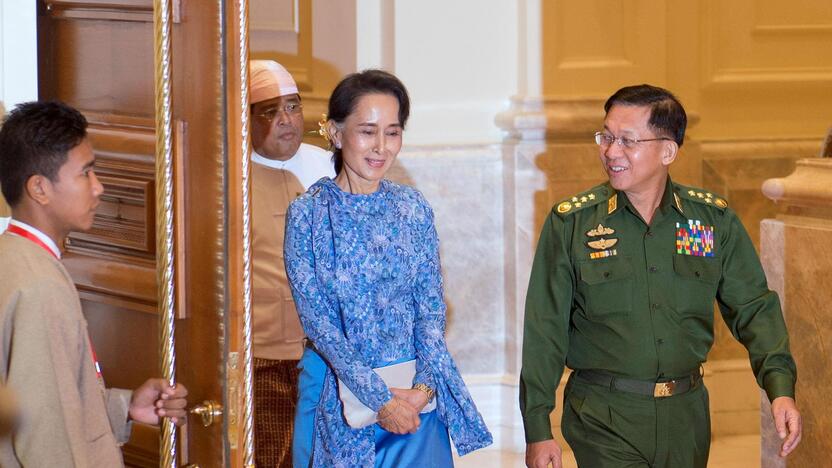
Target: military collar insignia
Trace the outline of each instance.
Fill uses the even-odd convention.
[[[702,225],[701,221],[689,219],[687,226],[680,223],[676,223],[676,254],[681,255],[707,257],[714,257],[715,244],[714,231],[714,226]]]
[[[608,200],[608,215],[609,215],[616,211],[617,207],[617,193],[616,191]]]
[[[682,205],[681,200],[677,193],[674,192],[673,195],[675,203],[675,204],[677,208],[681,214],[685,214]]]

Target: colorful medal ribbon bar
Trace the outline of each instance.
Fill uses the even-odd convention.
[[[676,248],[677,254],[684,255],[704,257],[714,257],[714,226],[702,225],[700,221],[688,220],[688,225],[685,226],[680,223],[676,223]]]

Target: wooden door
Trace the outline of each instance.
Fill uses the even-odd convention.
[[[188,386],[190,407],[207,400],[218,402],[224,413],[206,428],[195,416],[178,432],[177,465],[244,466],[252,457],[250,398],[250,346],[245,346],[250,303],[247,284],[247,189],[248,185],[247,152],[247,42],[245,1],[127,0],[39,0],[39,98],[60,99],[80,109],[90,121],[89,133],[97,155],[96,170],[105,189],[93,229],[85,233],[71,233],[64,262],[75,280],[108,387],[134,388],[150,376],[161,376],[162,348],[175,352],[176,380]],[[160,466],[160,430],[136,425],[130,443],[123,448],[128,466]],[[160,5],[171,11],[169,79],[170,99],[161,107],[155,91],[160,85],[159,28],[154,28],[154,7],[158,15]],[[167,313],[174,314],[172,346],[159,338]],[[170,152],[164,150],[164,128],[170,129]],[[171,115],[170,126],[158,125],[165,113]],[[164,179],[166,161],[170,163],[171,179]]]

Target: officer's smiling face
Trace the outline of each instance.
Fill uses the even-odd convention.
[[[665,140],[632,142],[629,149],[618,139],[611,144],[599,146],[600,160],[613,188],[629,194],[644,194],[656,190],[663,190],[669,165],[675,160],[676,149],[675,142]],[[607,113],[604,124],[604,132],[616,138],[635,140],[641,140],[665,137],[667,135],[658,134],[648,125],[651,109],[647,106],[613,105]]]

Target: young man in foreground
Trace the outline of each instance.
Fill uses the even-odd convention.
[[[134,391],[105,388],[87,332],[87,325],[73,281],[61,263],[60,245],[69,232],[90,229],[103,188],[94,172],[95,158],[86,132],[87,120],[75,109],[58,102],[31,102],[22,104],[8,114],[0,131],[0,188],[12,211],[12,219],[7,231],[0,236],[0,376],[4,385],[15,394],[19,405],[20,421],[11,435],[0,439],[0,465],[7,468],[52,466],[109,467],[123,466],[119,445],[129,438],[132,421],[158,425],[161,417],[170,417],[177,423],[184,422],[187,390],[181,384],[171,388],[164,379],[150,379]]]

